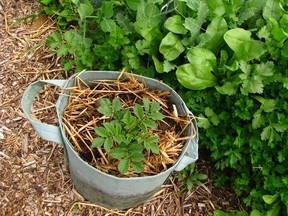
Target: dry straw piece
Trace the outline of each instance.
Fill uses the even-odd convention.
[[[183,116],[179,115],[173,104],[167,99],[171,92],[158,90],[157,87],[151,90],[147,88],[144,82],[138,80],[130,74],[123,70],[120,74],[117,80],[95,80],[88,84],[83,81],[79,77],[75,78],[75,86],[65,89],[70,91],[68,104],[63,113],[63,121],[65,130],[69,140],[73,144],[75,151],[79,154],[82,159],[86,161],[91,165],[104,172],[119,177],[131,177],[155,175],[169,168],[177,159],[181,153],[186,139],[193,139],[196,134],[195,128],[193,128],[194,132],[192,137],[185,134],[187,128],[191,123],[193,117]],[[99,102],[100,98],[107,98],[112,101],[116,96],[120,99],[125,109],[133,109],[135,103],[141,104],[144,97],[148,99],[157,101],[162,106],[160,111],[164,116],[164,120],[156,120],[157,129],[149,129],[151,134],[159,136],[158,146],[159,144],[160,154],[154,154],[150,151],[144,150],[145,157],[142,161],[144,164],[144,171],[138,174],[129,169],[127,173],[121,174],[117,169],[118,160],[109,157],[107,152],[101,148],[97,148],[91,149],[92,140],[97,136],[93,128],[100,126],[104,122],[110,121],[109,119],[98,112]]]

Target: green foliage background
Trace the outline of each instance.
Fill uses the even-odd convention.
[[[168,7],[164,7],[167,1],[159,0],[92,1],[84,0],[38,0],[44,7],[43,11],[54,18],[59,28],[46,40],[51,50],[61,57],[64,70],[71,70],[78,72],[84,69],[105,70],[120,70],[124,67],[137,73],[161,79],[179,92],[195,116],[205,117],[198,121],[200,132],[200,148],[211,151],[211,158],[215,164],[215,179],[217,184],[231,184],[237,194],[243,196],[245,204],[252,208],[251,215],[288,215],[288,147],[287,138],[288,120],[287,116],[288,104],[288,74],[287,70],[288,46],[288,2],[283,0],[174,0]]]

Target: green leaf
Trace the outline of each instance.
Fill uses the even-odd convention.
[[[144,170],[144,166],[142,162],[132,162],[132,168],[136,173],[140,173]]]
[[[217,84],[217,80],[215,76],[211,73],[210,68],[210,67],[206,65],[192,64],[184,64],[179,67],[176,71],[176,76],[179,82],[185,87],[192,90],[201,90],[210,87],[214,86]]]
[[[106,98],[102,98],[101,100],[100,98],[100,105],[97,110],[100,113],[108,117],[111,117],[113,115],[113,111],[111,107],[111,102],[110,100]]]
[[[138,8],[141,2],[141,0],[126,0],[125,2],[131,10],[137,11]]]
[[[153,129],[156,129],[157,127],[156,123],[154,123],[156,122],[150,119],[145,119],[143,122],[143,123],[145,126],[145,127]],[[141,126],[140,124],[139,126]]]
[[[277,199],[279,196],[279,194],[274,194],[276,195],[263,195],[262,198],[265,202],[265,203],[270,204],[274,203]]]
[[[149,149],[155,154],[159,154],[160,150],[158,145],[154,143],[150,143],[149,145]]]
[[[152,113],[160,111],[161,107],[159,103],[157,101],[153,100],[151,103],[151,107],[150,112]]]
[[[117,159],[121,159],[127,156],[128,154],[128,150],[125,148],[114,148],[109,151],[109,156],[111,156],[113,158]]]
[[[281,208],[280,202],[275,202],[277,203],[274,203],[271,209],[267,212],[267,216],[278,216],[279,214],[279,212]]]
[[[191,48],[187,54],[187,58],[190,63],[192,64],[196,64],[205,66],[205,67],[209,68],[210,71],[216,71],[217,66],[216,59],[215,55],[209,50],[203,48],[195,47],[193,48]]]
[[[264,104],[263,102],[260,108],[265,112],[271,112],[276,108],[276,104],[277,104],[275,100],[271,99],[265,99],[265,100]]]
[[[104,138],[109,136],[110,135],[108,131],[103,127],[97,127],[93,130],[95,130],[96,134],[102,137],[104,137]]]
[[[141,143],[136,143],[129,145],[129,150],[135,152],[142,152],[143,151],[143,147]]]
[[[109,19],[113,17],[113,12],[114,14],[113,8],[114,10],[113,6],[114,8],[114,1],[103,1],[101,8],[101,12],[104,14],[105,18]]]
[[[127,172],[129,167],[130,159],[127,157],[121,160],[120,161],[117,167],[118,167],[119,172],[122,173],[122,174]]]
[[[149,41],[148,43],[148,41],[144,39],[145,40],[138,40],[135,45],[138,51],[138,52],[140,55],[149,54],[150,50],[150,45],[151,45]]]
[[[177,65],[173,63],[169,62],[171,61],[165,60],[164,61],[163,65],[164,69],[164,72],[169,72],[175,69],[176,69]]]
[[[163,73],[164,71],[164,67],[163,63],[158,60],[154,55],[152,55],[152,59],[154,63],[155,68],[158,73]]]
[[[263,42],[256,40],[251,39],[251,32],[243,29],[241,28],[236,28],[228,31],[224,34],[224,39],[225,41],[228,45],[235,53],[235,54],[239,60],[250,61],[250,60],[258,58],[266,52],[265,44]]]
[[[143,28],[153,28],[157,26],[160,22],[160,18],[161,18],[160,14],[160,10],[158,9],[157,5],[153,4],[149,4],[144,1],[141,1],[141,2],[137,9],[136,20],[135,24],[138,23],[136,24],[140,26]]]
[[[170,61],[172,61],[176,59],[185,49],[180,40],[179,37],[171,32],[169,32],[162,40],[160,44],[159,50],[162,55],[163,53],[164,58]]]
[[[129,158],[134,162],[141,162],[144,156],[145,155],[141,152],[134,151],[130,153]]]
[[[178,34],[185,34],[187,33],[187,29],[184,28],[186,27],[184,27],[182,19],[180,15],[175,15],[171,17],[170,17],[165,21],[164,26],[167,29],[171,32]]]
[[[112,134],[115,134],[116,130],[115,128],[115,124],[112,122],[104,122],[103,125],[108,132]]]
[[[143,102],[145,112],[149,112],[150,110],[150,103],[149,98],[148,100],[145,96],[142,100]]]
[[[111,148],[113,145],[113,141],[112,137],[108,137],[108,139],[107,137],[104,143],[104,148],[107,152],[110,148],[111,150]]]
[[[144,112],[142,106],[136,103],[133,109],[134,113],[137,117],[139,119],[143,119],[144,117]]]
[[[83,22],[84,18],[85,20],[87,16],[91,16],[93,14],[94,10],[93,6],[87,1],[84,3],[80,4],[78,8],[78,12],[80,16],[80,18]]]
[[[117,97],[113,99],[112,104],[113,109],[114,113],[117,112],[119,112],[122,108],[122,104],[119,98]]]
[[[228,27],[226,22],[224,18],[222,17],[215,17],[208,26],[206,30],[205,34],[202,35],[201,40],[199,44],[199,46],[202,46],[211,51],[216,55],[224,43],[224,39],[223,38],[224,34],[228,31]]]
[[[147,116],[153,120],[162,120],[164,117],[162,113],[156,112],[157,113],[152,113]]]
[[[60,45],[62,45],[62,36],[60,32],[58,31],[54,31],[51,35],[47,37],[46,42],[47,44],[50,48],[51,49],[53,50]]]
[[[97,137],[98,138],[94,138],[92,141],[91,149],[92,148],[101,147],[104,143],[105,139],[101,137]]]
[[[156,136],[150,136],[148,139],[147,138],[145,142],[150,143],[154,143],[158,142],[159,138]]]
[[[101,21],[100,26],[100,27],[103,32],[110,32],[115,31],[115,30],[117,26],[114,20],[110,19],[107,19],[105,18]]]

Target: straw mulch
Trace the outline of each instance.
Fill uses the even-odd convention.
[[[1,52],[0,57],[0,215],[108,215],[213,215],[214,209],[220,209],[230,211],[241,209],[239,200],[228,187],[218,188],[213,187],[211,178],[207,179],[202,186],[196,187],[189,193],[180,193],[179,181],[174,173],[155,196],[142,205],[123,211],[108,210],[85,201],[82,196],[77,193],[70,178],[68,169],[64,161],[64,155],[62,147],[54,143],[45,141],[38,137],[24,116],[20,106],[20,102],[23,92],[32,81],[43,79],[62,79],[72,75],[63,73],[58,63],[58,59],[49,52],[43,41],[54,29],[53,22],[43,15],[35,21],[32,26],[26,21],[14,26],[10,26],[16,19],[39,9],[39,5],[33,0],[0,0],[0,48]],[[59,90],[51,86],[47,86],[37,97],[32,108],[33,116],[44,122],[51,124],[58,124],[54,106]],[[200,159],[197,163],[200,171],[210,176],[212,170],[209,161]],[[200,155],[201,158],[210,158],[206,155]]]
[[[65,89],[69,91],[69,102],[63,113],[64,127],[68,137],[76,150],[83,159],[100,170],[115,176],[122,177],[132,177],[154,175],[167,170],[177,159],[181,153],[186,139],[193,139],[196,135],[196,130],[192,122],[193,117],[178,114],[176,106],[169,101],[168,97],[171,93],[168,91],[159,91],[155,85],[155,89],[148,89],[144,81],[139,81],[128,73],[123,70],[116,80],[93,80],[88,83],[81,80],[79,76],[75,78],[75,86]],[[139,175],[130,169],[127,173],[122,174],[117,170],[118,160],[111,158],[104,148],[98,148],[92,149],[90,146],[95,135],[94,128],[101,127],[104,122],[111,122],[112,118],[104,116],[96,110],[99,105],[99,101],[104,98],[111,100],[118,98],[122,104],[122,109],[129,110],[133,110],[136,103],[142,105],[142,98],[158,102],[161,107],[160,112],[165,118],[155,121],[157,128],[153,129],[149,128],[149,134],[158,136],[159,140],[157,143],[160,149],[158,154],[145,150],[143,159],[144,169]],[[192,127],[193,135],[188,135],[186,131],[189,125]],[[114,141],[113,147],[117,147]]]

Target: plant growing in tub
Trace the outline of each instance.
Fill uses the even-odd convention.
[[[155,154],[159,154],[159,147],[157,143],[159,139],[156,135],[153,134],[153,130],[157,130],[157,125],[156,121],[163,120],[164,116],[160,111],[161,107],[157,101],[153,100],[151,101],[144,97],[142,100],[143,106],[136,102],[133,108],[128,107],[124,108],[120,99],[116,96],[111,103],[110,99],[104,98],[100,99],[100,105],[97,110],[99,113],[103,114],[103,118],[109,120],[104,122],[99,127],[94,128],[97,137],[93,139],[91,147],[94,148],[103,148],[107,152],[109,157],[118,160],[117,168],[120,173],[126,173],[131,168],[136,173],[141,173],[144,169],[144,165],[142,161],[144,158],[144,151],[150,151]]]

